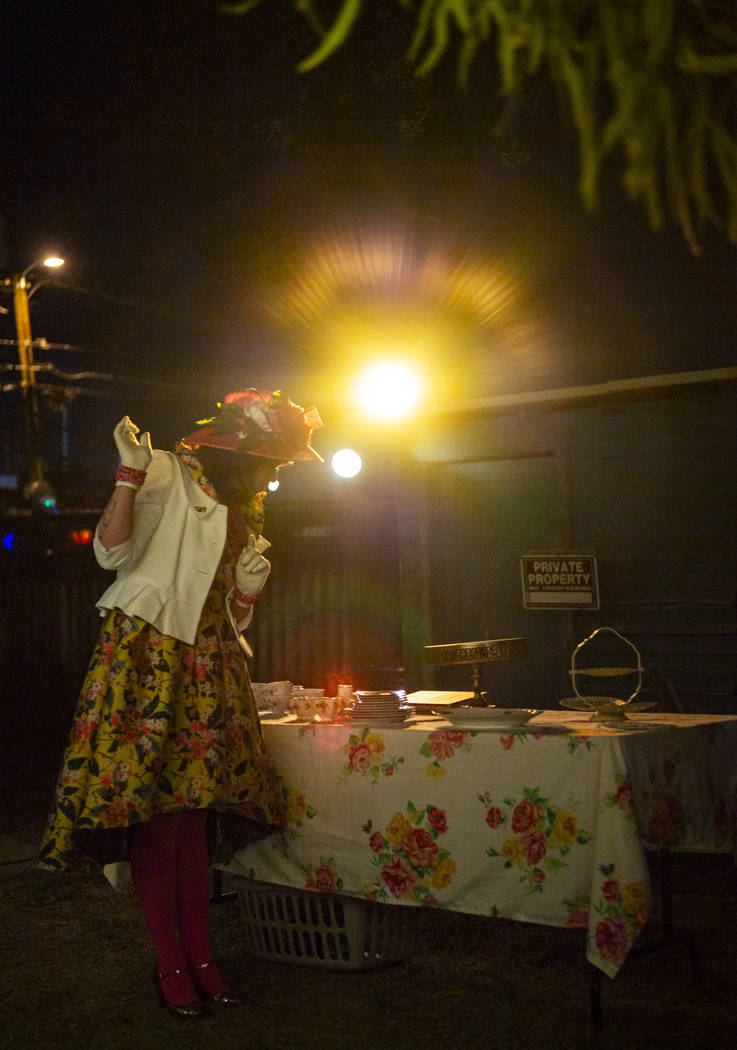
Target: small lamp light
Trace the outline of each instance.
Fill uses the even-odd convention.
[[[26,487],[24,491],[24,495],[26,499],[31,505],[31,510],[49,515],[54,515],[58,513],[58,509],[56,496],[52,486],[44,479],[31,481]]]

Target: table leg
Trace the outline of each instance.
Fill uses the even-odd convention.
[[[604,976],[603,972],[596,967],[592,967],[592,970],[589,989],[589,1015],[591,1028],[595,1031],[600,1031],[603,1027],[603,1017],[601,995],[602,980]]]
[[[643,939],[632,948],[633,953],[647,952],[670,948],[673,944],[680,942],[685,946],[688,953],[692,984],[697,985],[701,981],[701,962],[694,938],[689,932],[676,929],[674,925],[673,907],[672,855],[668,849],[656,850],[654,869],[653,887],[659,908],[659,934],[652,939]]]
[[[218,868],[214,868],[212,875],[212,889],[209,901],[210,904],[219,904],[237,897],[238,893],[234,891],[223,893],[223,872]]]

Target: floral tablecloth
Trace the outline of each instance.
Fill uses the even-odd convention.
[[[242,850],[227,869],[250,878],[289,886],[340,893],[393,904],[429,906],[550,925],[588,928],[587,958],[609,976],[615,975],[651,911],[651,897],[645,847],[706,844],[737,853],[737,717],[664,715],[640,716],[653,727],[639,732],[609,730],[577,714],[548,711],[517,733],[461,731],[442,719],[417,721],[401,729],[351,725],[307,725],[284,720],[263,723],[266,744],[280,784],[287,820],[285,832]]]

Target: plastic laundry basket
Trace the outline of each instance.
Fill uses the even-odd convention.
[[[409,957],[414,945],[414,937],[404,914],[406,909],[338,895],[295,889],[247,880],[240,880],[238,889],[245,926],[247,947],[252,956],[283,962],[343,970],[365,970],[387,965]]]

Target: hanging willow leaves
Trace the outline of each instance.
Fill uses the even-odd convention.
[[[396,34],[407,37],[407,57],[418,76],[429,76],[448,55],[455,55],[459,83],[469,89],[475,64],[486,61],[495,63],[500,94],[511,102],[522,95],[529,77],[546,72],[572,117],[578,139],[580,166],[579,191],[586,208],[596,207],[603,163],[620,167],[623,186],[644,205],[653,228],[662,225],[666,210],[675,218],[694,253],[699,253],[699,232],[709,222],[737,242],[737,4],[723,0],[383,0],[384,5],[395,9]],[[294,9],[321,38],[317,47],[297,68],[304,73],[322,64],[356,31],[369,0],[292,0]],[[243,14],[267,0],[226,0],[221,9]]]
[[[325,34],[321,43],[311,55],[300,63],[297,68],[301,72],[307,72],[316,68],[344,43],[361,11],[363,0],[343,0],[342,5],[330,28]]]
[[[225,14],[239,15],[247,13],[263,1],[261,0],[235,0],[231,3],[223,3],[219,5],[219,10]]]

